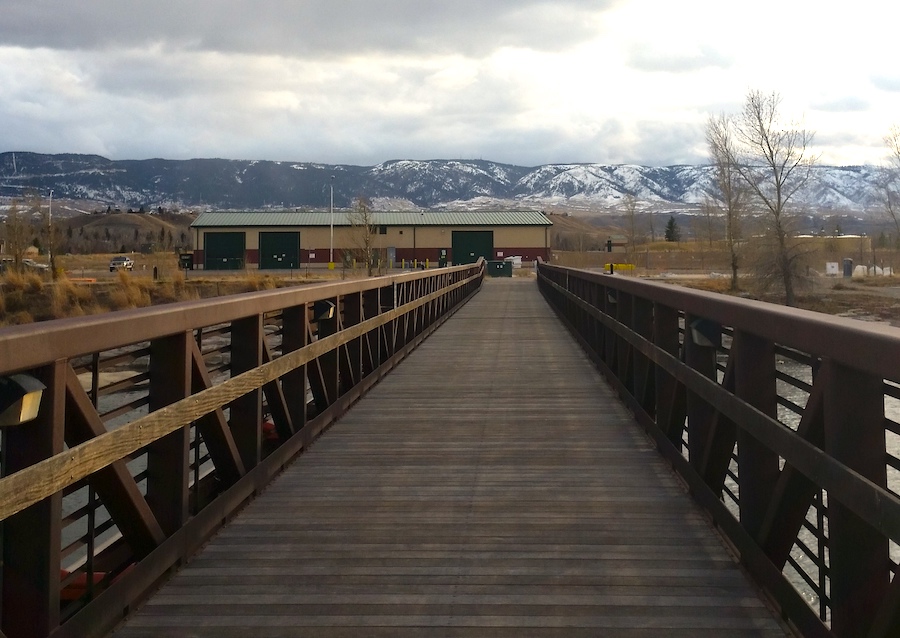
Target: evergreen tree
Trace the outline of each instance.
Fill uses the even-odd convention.
[[[680,230],[673,216],[671,216],[665,228],[665,241],[670,242],[679,242],[681,237]]]

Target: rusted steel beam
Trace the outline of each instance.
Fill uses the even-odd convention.
[[[654,366],[656,393],[655,415],[658,426],[674,444],[680,448],[686,415],[686,396],[684,390],[671,375],[658,366]],[[653,304],[653,330],[652,341],[658,348],[676,358],[680,358],[679,327],[679,315],[676,309],[660,304]]]
[[[164,532],[169,535],[182,526],[189,516],[189,459],[190,433],[188,427],[183,427],[156,441],[147,447],[147,502]],[[193,341],[191,332],[183,332],[172,336],[155,340],[150,344],[150,371],[149,410],[152,412],[191,395],[191,345]]]
[[[431,327],[398,353],[387,359],[359,385],[320,415],[311,421],[285,444],[279,447],[237,483],[195,516],[182,528],[165,541],[146,559],[121,576],[116,585],[104,591],[55,632],[51,638],[89,638],[105,636],[120,622],[125,612],[151,591],[170,566],[195,553],[230,514],[266,485],[299,453],[304,449],[361,396],[377,383],[431,333],[452,315],[455,308],[475,293],[470,292],[461,298]]]
[[[148,341],[201,327],[234,321],[253,315],[276,311],[284,308],[313,302],[318,300],[435,276],[425,271],[367,279],[264,291],[122,311],[96,316],[70,318],[28,325],[7,327],[0,331],[0,373],[9,373],[38,367],[60,358],[73,358],[141,341]],[[480,279],[484,269],[476,265],[452,267],[457,272]]]
[[[431,298],[427,297],[410,302],[406,307],[394,309],[335,335],[314,342],[295,352],[242,374],[144,417],[139,418],[117,429],[0,480],[0,516],[1,520],[113,463],[182,426],[194,421],[269,381],[274,379],[369,331],[390,323],[405,312],[428,302]],[[483,269],[478,274],[455,283],[452,289],[465,289],[481,281]],[[451,291],[432,293],[438,296]]]
[[[630,394],[634,394],[633,361],[632,350],[628,341],[617,337],[616,342],[616,374]],[[619,293],[617,302],[615,316],[619,323],[631,327],[632,323],[633,299],[631,295]]]
[[[303,428],[306,422],[306,365],[290,371],[282,377],[282,389],[285,397],[293,428],[295,432]],[[308,323],[308,309],[306,305],[287,307],[282,312],[282,356],[287,355],[307,345]]]
[[[681,309],[686,313],[704,317],[714,322],[751,333],[761,338],[778,343],[789,344],[792,348],[826,357],[861,371],[885,378],[897,377],[897,362],[900,358],[900,328],[865,322],[757,301],[631,278],[606,275],[594,272],[576,271],[579,277],[599,285],[638,296],[653,302]],[[566,268],[542,264],[540,272],[560,272],[567,277]]]
[[[828,519],[831,592],[832,628],[839,636],[866,635],[887,591],[891,576],[888,538],[855,514],[843,496],[828,492]],[[886,487],[883,379],[863,374],[839,364],[832,364],[829,385],[824,397],[824,450],[838,461],[880,487]]]
[[[782,469],[774,488],[767,511],[757,535],[758,542],[775,565],[782,568],[785,564],[818,488],[812,480],[794,468],[790,463],[786,463]],[[797,431],[798,436],[819,448],[823,447],[824,429],[824,395],[830,385],[828,380],[829,368],[827,364],[821,368],[816,377]]]
[[[106,508],[138,558],[145,556],[164,539],[165,533],[150,508],[123,460],[124,454],[111,464],[98,470],[90,479],[91,484],[97,492]],[[67,367],[66,380],[66,423],[65,440],[70,449],[66,454],[70,456],[73,448],[99,440],[103,436],[109,434],[71,367]],[[131,453],[144,446],[137,446]]]
[[[721,343],[721,328],[703,317],[686,314],[684,332],[684,352],[685,364],[693,370],[713,380],[717,378],[716,358],[717,350]],[[691,465],[700,473],[714,420],[716,416],[716,410],[711,404],[688,388],[687,397],[688,448]]]
[[[708,486],[717,496],[721,496],[738,435],[738,429],[734,422],[717,411],[714,416],[707,441],[704,447],[703,457],[698,467],[698,472]],[[735,386],[735,375],[734,350],[730,356],[721,385],[725,389],[733,393]],[[741,501],[743,501],[743,492],[740,492]]]
[[[360,381],[362,374],[362,361],[361,342],[364,337],[360,337],[351,341],[343,347],[340,362],[341,393],[346,392]],[[362,321],[362,293],[344,296],[344,309],[342,317],[342,328],[355,325]]]
[[[886,537],[900,539],[900,499],[883,487],[864,478],[804,439],[779,422],[742,401],[711,379],[686,365],[595,309],[590,309],[607,327],[629,340],[631,344],[700,398],[720,411],[807,476],[811,478],[861,518],[876,528]]]
[[[751,536],[758,536],[779,476],[779,460],[777,454],[743,429],[737,432],[740,499],[740,521]],[[748,404],[773,419],[777,417],[777,402],[774,343],[742,330],[734,332],[731,350],[735,370],[734,393]]]
[[[231,402],[229,423],[236,446],[246,469],[254,467],[261,460],[262,444],[262,395],[261,388],[254,388]],[[231,322],[231,372],[232,378],[244,372],[257,369],[263,362],[263,318],[262,313]]]
[[[655,416],[656,399],[655,392],[655,376],[649,359],[635,351],[634,356],[634,394],[637,401],[648,414]],[[653,304],[643,299],[635,297],[633,301],[632,320],[632,329],[648,340],[652,340],[654,323],[653,310]]]
[[[321,376],[324,401],[324,405],[320,407],[320,411],[335,402],[340,395],[340,372],[338,363],[340,346],[322,354],[317,360],[318,369]],[[317,323],[317,339],[325,339],[339,332],[339,312],[341,301],[340,297],[329,300],[336,306],[333,318],[319,319]]]
[[[216,409],[199,417],[196,421],[196,426],[208,450],[218,476],[225,486],[231,485],[245,474],[245,469],[221,406]],[[192,339],[191,343],[192,385],[192,394],[196,394],[213,387],[198,344]]]
[[[377,332],[369,332],[364,335],[362,339],[362,373],[363,377],[367,376],[377,368],[380,363],[378,352],[379,340]],[[362,316],[362,320],[374,317],[378,315],[380,311],[377,291],[367,291],[363,293]],[[445,298],[440,298],[437,303],[443,303]]]
[[[329,398],[327,394],[325,378],[323,374],[321,363],[318,359],[314,359],[306,366],[309,386],[315,408],[316,415],[326,410],[329,404]],[[312,343],[318,340],[320,335],[314,333],[313,323],[311,321],[308,325],[307,343]],[[318,327],[314,329],[318,331]]]
[[[62,492],[58,491],[3,522],[2,632],[10,638],[43,638],[58,626],[60,619],[60,545]],[[46,388],[37,419],[29,423],[8,428],[3,450],[6,473],[16,472],[62,452],[64,447],[66,361],[61,360],[33,372],[45,384]]]
[[[285,441],[295,433],[292,418],[282,386],[277,379],[266,383],[263,387],[263,393],[276,431],[280,440]],[[275,360],[267,343],[263,340],[262,356],[264,364]]]

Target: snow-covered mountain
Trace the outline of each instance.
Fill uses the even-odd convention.
[[[644,206],[673,205],[695,206],[703,202],[712,185],[709,166],[686,166],[652,167],[632,165],[560,164],[525,167],[480,160],[395,160],[369,167],[266,161],[244,161],[213,159],[167,160],[161,159],[114,161],[96,155],[15,153],[0,153],[0,197],[14,197],[31,190],[44,193],[52,189],[56,198],[79,199],[135,208],[178,207],[225,209],[328,207],[332,184],[336,207],[348,207],[361,194],[390,208],[426,208],[511,205],[538,207],[559,205],[598,210],[619,206],[626,196],[632,196]],[[814,177],[797,201],[810,210],[859,212],[878,206],[879,168],[868,166],[844,167],[815,167]]]

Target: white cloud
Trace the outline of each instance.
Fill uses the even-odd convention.
[[[369,164],[391,158],[476,157],[511,163],[592,162],[664,164],[703,161],[703,125],[708,113],[738,110],[748,89],[780,91],[785,115],[815,129],[823,159],[846,164],[878,161],[883,156],[882,135],[900,119],[900,79],[894,67],[893,33],[900,9],[876,0],[858,0],[852,11],[807,0],[759,0],[751,8],[709,0],[663,3],[656,0],[461,0],[455,3],[429,3],[418,0],[361,0],[285,2],[273,0],[165,1],[151,4],[129,0],[86,0],[77,4],[5,0],[0,28],[0,122],[0,150],[100,153],[111,157],[229,157]]]

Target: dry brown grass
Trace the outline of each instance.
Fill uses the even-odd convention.
[[[50,291],[50,311],[53,317],[58,318],[73,316],[82,316],[87,313],[85,308],[93,306],[93,294],[89,287],[78,285],[64,278],[57,281]]]
[[[246,278],[247,291],[271,290],[278,287],[277,282],[271,275],[262,275],[255,272],[249,272]]]
[[[23,325],[33,323],[34,319],[30,313],[24,310],[22,310],[17,312],[7,315],[4,321],[4,325]]]
[[[3,275],[1,280],[0,278],[0,282],[4,291],[24,290],[25,286],[25,278],[23,274],[13,270],[8,270]]]
[[[322,279],[293,276],[290,280],[254,273],[213,279],[186,277],[172,257],[170,266],[158,267],[158,280],[152,279],[152,266],[132,272],[123,271],[89,281],[71,280],[62,275],[56,282],[45,281],[35,274],[5,273],[0,279],[0,326],[69,317],[97,314],[118,310],[261,290],[269,290],[285,286],[301,285]],[[107,268],[108,256],[85,256],[82,263],[89,268],[90,264]],[[69,270],[77,278],[81,273]]]
[[[125,271],[118,272],[118,286],[110,291],[109,298],[110,306],[112,310],[119,310],[131,308],[144,307],[151,305],[151,299],[148,287],[145,281],[133,278],[130,274]]]

